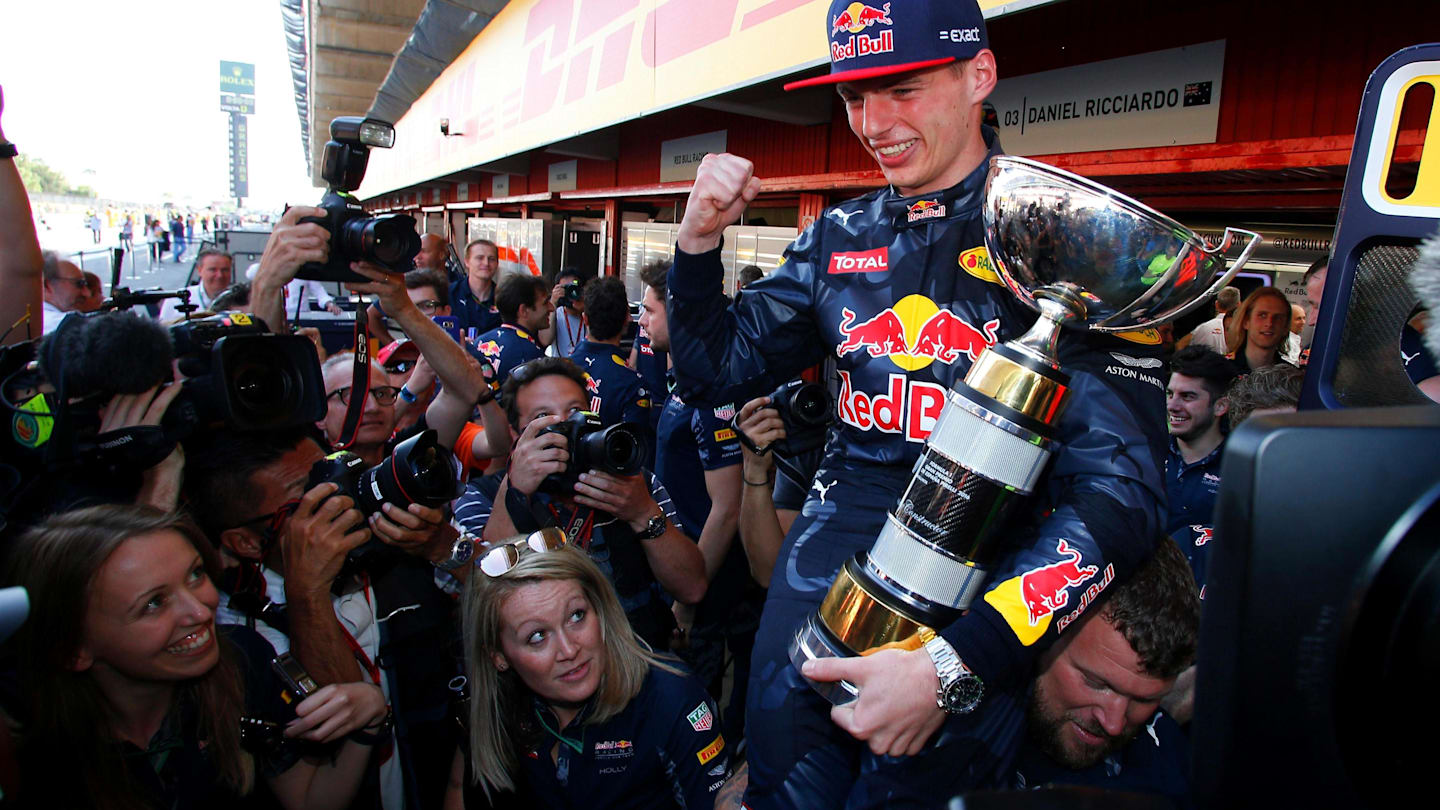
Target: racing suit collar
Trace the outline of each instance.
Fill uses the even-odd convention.
[[[981,132],[988,149],[985,159],[965,178],[957,185],[932,193],[907,197],[900,197],[893,186],[887,187],[881,198],[886,213],[897,231],[970,216],[983,204],[986,177],[992,157],[1003,152],[996,132],[988,126],[981,124]]]

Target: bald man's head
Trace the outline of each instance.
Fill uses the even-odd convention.
[[[426,233],[421,236],[421,249],[415,260],[416,269],[444,270],[446,266],[447,246],[446,240],[442,236],[432,233]]]

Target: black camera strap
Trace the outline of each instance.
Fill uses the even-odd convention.
[[[353,372],[350,396],[340,436],[335,444],[335,449],[346,450],[354,443],[359,423],[362,417],[369,394],[370,380],[370,353],[368,323],[362,298],[361,305],[357,305],[355,313],[354,331]]]

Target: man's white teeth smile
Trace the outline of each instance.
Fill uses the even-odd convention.
[[[201,631],[187,635],[180,643],[168,647],[167,651],[178,654],[188,653],[202,648],[210,642],[214,628],[208,627]]]
[[[915,143],[915,138],[901,143],[889,146],[877,148],[877,152],[882,155],[888,157],[897,156],[906,150]]]

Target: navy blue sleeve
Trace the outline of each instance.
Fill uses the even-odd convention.
[[[688,810],[713,807],[714,797],[729,774],[730,751],[719,729],[720,717],[716,703],[693,676],[672,674],[652,669],[660,695],[648,722],[668,725],[661,755],[672,778],[677,797],[683,800],[682,806]]]
[[[692,414],[691,428],[696,440],[703,469],[709,471],[721,469],[741,463],[742,459],[740,443],[731,424],[736,411],[733,403],[727,403],[714,408],[697,407]]]
[[[689,404],[741,402],[766,394],[822,359],[827,352],[813,313],[813,257],[819,254],[817,227],[807,228],[788,248],[777,270],[748,286],[732,305],[723,293],[723,271],[720,248],[696,256],[677,249],[668,278],[667,310],[678,395]]]

